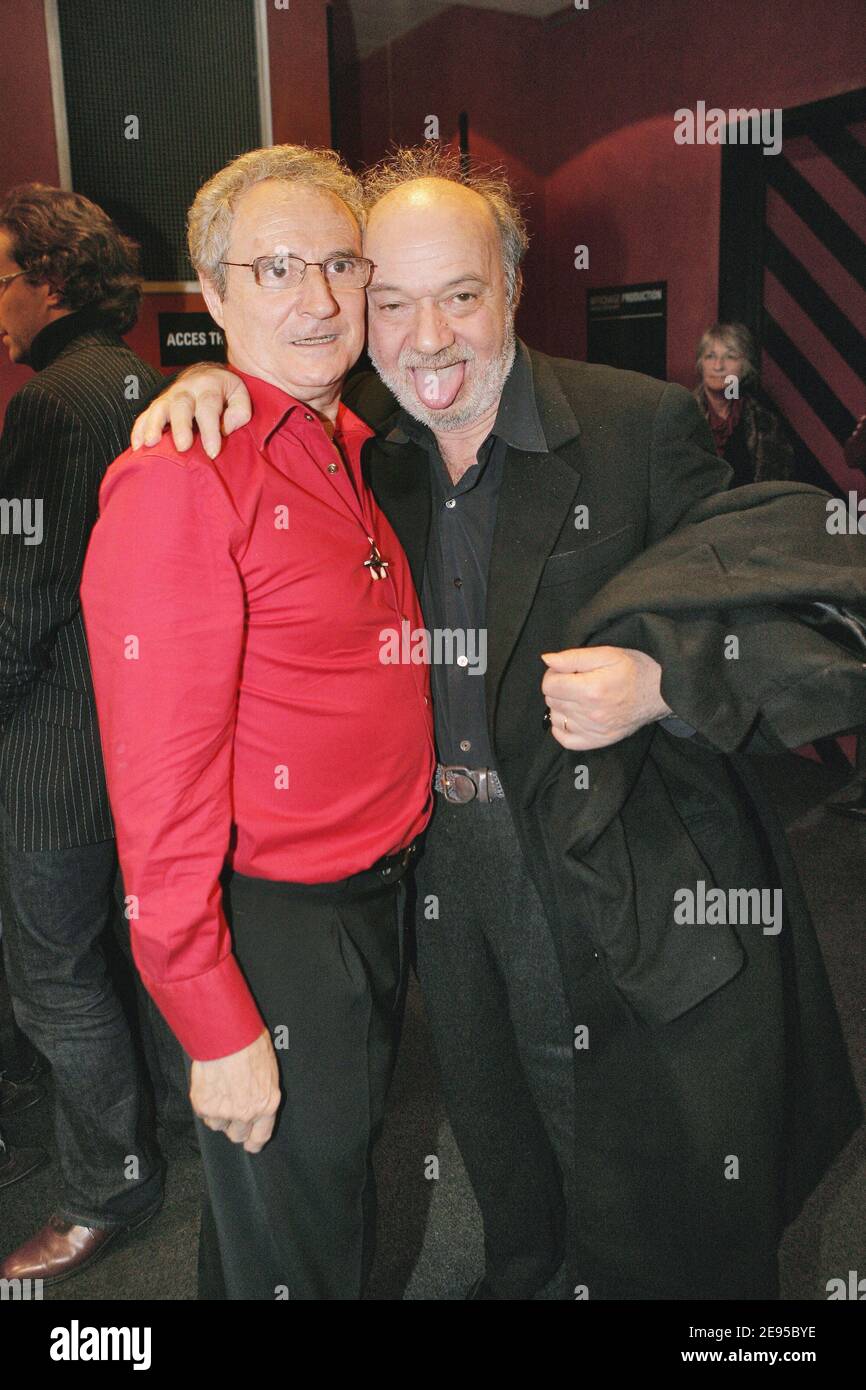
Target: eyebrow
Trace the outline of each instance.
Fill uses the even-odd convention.
[[[440,293],[453,288],[461,284],[473,283],[482,286],[488,284],[483,278],[473,273],[469,273],[451,280],[441,287]],[[396,285],[373,283],[367,288],[371,292],[407,293],[402,287]]]
[[[362,253],[353,249],[341,248],[330,252],[322,259],[326,260],[343,257],[346,258],[358,258]],[[298,259],[304,260],[306,259],[297,252],[288,250],[283,251],[268,253],[267,258],[277,259],[282,256],[291,256]]]

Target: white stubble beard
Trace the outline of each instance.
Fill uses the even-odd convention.
[[[468,398],[458,408],[453,406],[440,411],[430,409],[419,400],[408,367],[433,369],[447,364],[439,359],[450,356],[449,352],[435,354],[425,363],[422,354],[402,351],[395,370],[386,370],[377,359],[372,346],[368,343],[368,354],[379,376],[406,412],[435,433],[445,433],[465,428],[488,413],[498,400],[513,363],[516,351],[516,339],[513,319],[509,314],[502,348],[475,376]],[[476,359],[473,350],[467,347],[457,350],[458,354],[469,353],[469,357],[455,356],[454,361],[464,360],[473,364]],[[413,359],[409,365],[404,359],[408,357]]]

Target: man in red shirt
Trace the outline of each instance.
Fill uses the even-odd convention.
[[[189,214],[189,247],[209,309],[226,334],[228,357],[256,404],[253,418],[212,461],[198,442],[185,454],[169,443],[119,457],[106,474],[81,592],[135,959],[150,992],[191,1059],[190,1084],[207,1181],[200,1253],[200,1296],[237,1299],[351,1299],[360,1297],[372,1258],[373,1176],[370,1160],[393,1064],[404,985],[397,885],[430,812],[434,759],[427,665],[383,661],[383,633],[422,625],[407,560],[361,477],[359,449],[372,432],[339,401],[343,381],[363,348],[366,286],[373,266],[361,256],[359,187],[333,154],[286,146],[244,154],[202,187]]]

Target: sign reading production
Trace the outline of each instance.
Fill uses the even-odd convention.
[[[589,361],[642,372],[663,380],[666,376],[666,343],[667,305],[666,282],[645,283],[587,290],[587,356]]]

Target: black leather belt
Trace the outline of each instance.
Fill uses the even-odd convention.
[[[434,789],[454,804],[465,804],[473,800],[487,802],[504,797],[505,793],[497,773],[492,769],[472,769],[459,765],[446,765],[438,764],[434,780]]]

